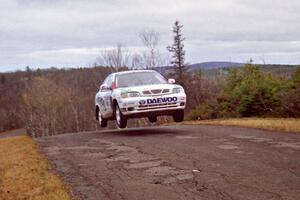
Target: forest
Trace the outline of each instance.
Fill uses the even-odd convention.
[[[95,119],[94,96],[105,77],[114,70],[109,67],[96,66],[89,68],[59,69],[33,70],[28,67],[26,71],[20,71],[0,74],[0,131],[25,127],[31,135],[36,137],[63,133],[95,130],[99,129]],[[186,113],[186,120],[196,120],[217,118],[240,117],[300,117],[300,66],[275,68],[273,67],[267,68],[249,63],[243,67],[237,68],[223,68],[211,70],[200,70],[188,71],[183,81],[188,98]],[[167,78],[175,77],[173,73],[169,70],[162,74]],[[129,70],[126,67],[118,70]]]

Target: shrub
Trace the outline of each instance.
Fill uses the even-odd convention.
[[[281,115],[285,116],[296,117],[300,117],[300,68],[298,68],[292,78],[292,80],[287,83],[284,89],[280,94],[281,99],[282,99],[281,103],[281,107],[280,111]]]
[[[244,68],[231,70],[228,75],[223,88],[214,101],[210,101],[209,103],[203,103],[190,113],[188,119],[206,119],[230,117],[242,117],[265,116],[275,116],[300,117],[300,68],[296,71],[292,79],[277,77],[269,73],[263,73],[258,65],[246,64]]]

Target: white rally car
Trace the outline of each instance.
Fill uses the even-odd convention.
[[[152,70],[137,70],[135,71],[129,71],[114,73],[110,74],[104,81],[95,97],[96,113],[96,118],[101,127],[107,127],[107,120],[116,120],[117,126],[124,129],[127,125],[127,120],[130,118],[148,117],[150,122],[157,122],[157,116],[166,115],[172,115],[175,122],[181,122],[184,118],[184,111],[186,103],[186,95],[183,88],[180,85],[174,84],[176,80],[172,79],[167,80],[157,72]]]

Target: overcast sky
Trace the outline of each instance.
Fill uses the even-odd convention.
[[[181,0],[85,0],[0,0],[0,71],[10,71],[18,69],[23,69],[28,65],[33,68],[44,68],[53,66],[60,67],[69,67],[88,66],[92,64],[103,49],[112,47],[119,43],[125,45],[130,49],[138,51],[142,45],[137,34],[145,28],[152,28],[159,32],[161,36],[160,49],[162,54],[167,54],[166,46],[172,43],[172,26],[175,20],[179,20],[184,25],[183,33],[186,38],[185,44],[186,48],[186,61],[190,63],[213,61],[228,61],[245,62],[251,57],[257,62],[289,64],[300,64],[300,0],[292,0]]]

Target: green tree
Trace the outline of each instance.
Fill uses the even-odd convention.
[[[289,85],[288,80],[277,77],[269,73],[263,73],[259,66],[248,63],[242,68],[230,70],[222,90],[217,96],[216,100],[200,105],[190,116],[191,119],[198,119],[196,118],[204,119],[226,117],[241,117],[264,116],[277,116],[281,114],[282,98],[279,93]],[[295,104],[292,104],[289,110],[297,108]],[[293,96],[295,96],[296,90],[293,91]],[[289,97],[294,103],[296,99],[290,98]]]
[[[172,53],[173,54],[172,56],[171,65],[173,65],[174,69],[174,74],[180,85],[181,83],[184,87],[186,84],[186,79],[187,75],[188,67],[185,62],[185,54],[184,45],[183,43],[185,39],[182,35],[182,31],[183,25],[180,24],[179,21],[175,21],[173,28],[174,37],[174,41],[172,45],[167,47],[168,51]]]
[[[286,84],[285,83],[284,91],[281,92],[281,103],[282,101],[281,110],[281,115],[283,116],[300,117],[300,66],[295,72],[290,82]]]
[[[219,103],[222,103],[226,111],[235,115],[244,117],[257,116],[275,112],[275,110],[280,104],[280,99],[278,93],[281,88],[279,79],[270,74],[266,74],[262,73],[259,66],[250,63],[246,64],[244,68],[231,71],[228,77],[227,82],[222,95],[222,101]]]
[[[33,73],[30,67],[28,65],[26,68],[26,79],[29,84],[31,84],[32,79],[33,77]]]

